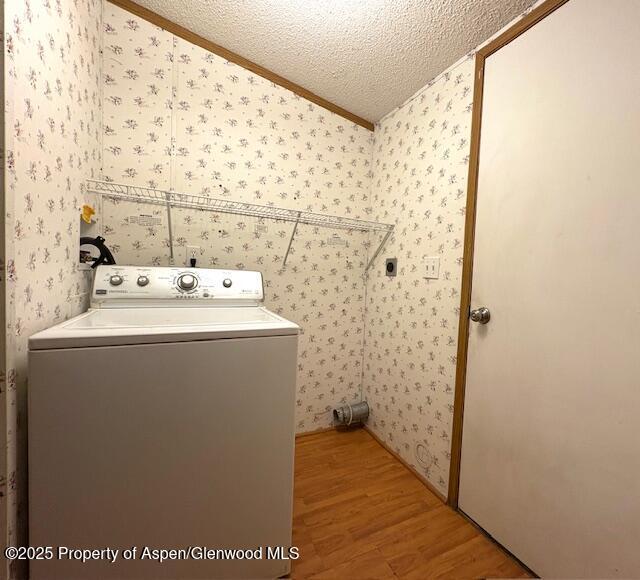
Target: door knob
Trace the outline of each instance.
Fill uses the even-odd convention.
[[[471,320],[478,323],[483,324],[487,324],[490,320],[490,312],[488,308],[484,307],[480,307],[471,311],[470,316]]]

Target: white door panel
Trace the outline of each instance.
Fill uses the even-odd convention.
[[[472,301],[472,308],[488,306],[492,319],[486,327],[471,323],[466,388],[459,506],[538,574],[557,576],[640,577],[640,498],[640,426],[636,417],[640,408],[640,82],[640,3],[636,0],[572,0],[486,60],[485,70]]]

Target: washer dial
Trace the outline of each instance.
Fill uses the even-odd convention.
[[[177,284],[180,289],[184,291],[187,291],[195,289],[197,285],[197,278],[190,274],[183,274],[178,277]]]

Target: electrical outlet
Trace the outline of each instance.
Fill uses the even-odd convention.
[[[440,261],[440,257],[425,257],[426,275],[426,279],[438,279],[439,277]]]
[[[199,260],[200,256],[200,246],[191,246],[187,245],[186,248],[185,266],[191,266],[191,259]]]
[[[385,272],[386,276],[391,277],[395,277],[397,274],[397,258],[387,258],[385,261]]]

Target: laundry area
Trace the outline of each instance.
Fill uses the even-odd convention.
[[[0,523],[1,579],[141,579],[631,578],[640,576],[637,409],[640,404],[640,262],[638,258],[640,94],[640,3],[636,0],[408,0],[206,2],[199,0],[6,0],[3,4],[3,187],[0,388]]]

